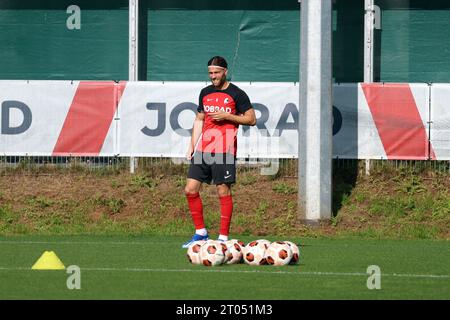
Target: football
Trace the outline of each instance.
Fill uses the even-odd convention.
[[[241,263],[243,258],[243,249],[246,245],[241,241],[236,239],[232,239],[225,242],[225,245],[226,243],[228,249],[226,263],[228,264],[232,264]]]
[[[259,246],[265,247],[264,248],[264,250],[268,250],[266,249],[270,246],[271,242],[271,241],[264,239],[260,239],[256,240]]]
[[[292,258],[290,262],[290,264],[296,264],[299,262],[300,254],[298,246],[294,243],[290,241],[283,241],[289,245],[292,251]]]
[[[200,255],[200,250],[202,246],[206,241],[202,240],[201,240],[193,242],[188,248],[187,251],[187,257],[190,263],[199,265],[202,264],[201,258]]]
[[[206,266],[215,266],[224,263],[225,259],[226,245],[216,240],[208,240],[201,246],[200,253],[201,263]]]
[[[252,241],[245,246],[243,252],[243,259],[246,264],[253,265],[262,265],[266,264],[265,255],[265,244],[257,241]]]
[[[220,245],[220,247],[224,255],[224,261],[221,263],[227,263],[229,259],[233,258],[231,257],[229,249],[225,241],[217,241]]]
[[[265,257],[267,264],[272,265],[278,266],[285,265],[289,264],[292,258],[293,254],[290,246],[286,243],[282,241],[278,241],[271,243],[265,253]]]

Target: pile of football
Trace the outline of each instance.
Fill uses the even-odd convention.
[[[246,245],[241,241],[236,239],[232,239],[224,242],[216,240],[198,241],[191,244],[187,251],[187,258],[193,264],[208,266],[215,266],[223,264],[230,264],[245,263],[249,265],[271,265],[280,266],[290,264],[297,264],[299,261],[299,248],[295,243],[288,241],[279,241],[271,242],[265,239],[261,239],[250,242]]]

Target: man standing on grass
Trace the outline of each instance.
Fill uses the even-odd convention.
[[[228,237],[233,208],[231,185],[235,182],[236,172],[237,131],[240,124],[252,126],[256,124],[255,112],[246,93],[235,85],[227,81],[227,62],[223,57],[215,56],[208,61],[208,73],[212,84],[202,89],[199,96],[199,103],[198,112],[194,121],[191,139],[187,154],[187,158],[191,163],[188,173],[185,192],[195,228],[195,235],[181,247],[186,248],[194,241],[208,239],[208,233],[204,223],[202,202],[199,192],[203,182],[215,184],[220,203],[220,229],[219,240],[226,241]]]

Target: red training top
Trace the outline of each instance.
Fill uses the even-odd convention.
[[[202,89],[199,96],[199,103],[198,112],[204,112],[205,116],[201,140],[197,147],[197,151],[211,153],[230,153],[236,155],[237,149],[237,133],[239,124],[229,121],[216,121],[209,116],[209,113],[222,111],[236,115],[243,114],[252,107],[249,98],[246,93],[234,84],[230,83],[226,90],[218,90],[212,85]]]

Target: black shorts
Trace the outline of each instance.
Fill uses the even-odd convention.
[[[208,153],[196,152],[191,160],[191,164],[189,168],[187,177],[193,179],[210,184],[212,183],[216,184],[230,184],[235,183],[236,177],[236,158],[233,154],[227,153]]]

